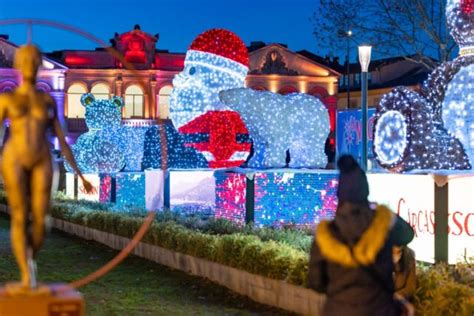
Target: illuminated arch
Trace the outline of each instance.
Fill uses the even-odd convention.
[[[169,107],[170,103],[169,101],[171,92],[173,88],[172,85],[165,85],[160,88],[158,98],[158,117],[162,119],[168,119],[169,117]]]
[[[69,87],[67,91],[67,118],[84,118],[85,114],[85,109],[81,102],[81,98],[84,93],[87,93],[87,88],[85,84],[78,82],[73,82]]]
[[[324,88],[320,86],[314,86],[316,87],[312,87],[309,91],[308,94],[318,98],[322,101],[324,102],[324,101],[329,95],[328,91]]]
[[[41,81],[39,81],[38,83],[37,81],[36,88],[39,90],[44,92],[48,92],[47,93],[51,91],[51,89],[50,85],[45,82]]]
[[[99,82],[100,83],[95,83],[92,87],[90,93],[92,93],[94,96],[96,100],[109,99],[110,92],[110,88],[108,84],[107,83]]]
[[[131,84],[126,88],[125,93],[125,109],[124,118],[132,118],[136,117],[143,118],[144,116],[144,94],[143,90],[139,85],[135,84]]]
[[[9,80],[3,80],[5,81],[0,81],[0,93],[3,92],[13,91],[17,86],[18,85],[14,82]]]
[[[281,88],[278,92],[279,94],[286,95],[291,93],[295,93],[299,91],[294,87],[292,86],[287,85],[289,86],[285,86]]]

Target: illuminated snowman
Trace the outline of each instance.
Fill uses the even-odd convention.
[[[450,62],[443,63],[432,72],[419,93],[410,90],[404,87],[399,87],[383,97],[376,113],[374,132],[374,152],[377,160],[381,166],[393,171],[406,171],[416,169],[454,169],[458,170],[469,169],[474,165],[474,0],[447,0],[447,20],[452,36],[460,47],[460,56]]]
[[[445,126],[449,133],[458,139],[462,144],[471,164],[474,165],[474,1],[449,0],[447,8],[448,14],[448,23],[451,29],[451,33],[456,42],[460,47],[460,56],[453,62],[454,66],[450,75],[451,79],[447,86],[445,97],[442,106],[442,116]]]
[[[212,168],[239,166],[245,161],[250,151],[250,141],[247,130],[238,113],[227,109],[219,102],[219,92],[228,89],[244,87],[248,68],[249,60],[247,48],[240,38],[230,31],[221,29],[212,29],[201,34],[194,40],[186,54],[183,71],[174,77],[170,103],[170,114],[174,125],[183,136],[187,144],[201,152],[206,158]]]

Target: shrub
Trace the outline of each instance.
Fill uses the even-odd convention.
[[[417,310],[417,315],[449,316],[454,315],[469,316],[474,315],[474,287],[472,287],[473,271],[473,267],[467,264],[455,266],[450,266],[443,264],[439,264],[431,267],[420,267],[417,271],[418,288],[415,294],[414,302]],[[461,270],[469,276],[465,278],[460,277],[459,270]]]

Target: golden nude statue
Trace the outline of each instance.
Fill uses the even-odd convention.
[[[10,135],[3,149],[2,160],[2,170],[11,216],[11,236],[12,248],[21,273],[21,279],[20,288],[27,291],[37,287],[36,276],[35,258],[43,243],[45,231],[45,219],[50,203],[52,176],[52,164],[49,141],[46,134],[50,130],[55,133],[59,141],[63,155],[81,179],[87,192],[92,191],[92,186],[83,176],[78,168],[70,148],[66,141],[58,119],[56,106],[53,98],[48,94],[36,89],[35,85],[38,69],[42,62],[41,54],[37,47],[29,44],[18,48],[15,57],[14,66],[22,76],[22,83],[18,88],[11,92],[0,94],[0,122],[6,119],[10,120]]]

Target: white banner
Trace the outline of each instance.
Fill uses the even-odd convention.
[[[415,238],[408,246],[415,251],[417,260],[434,263],[434,179],[429,175],[412,175],[390,174],[368,174],[368,180],[370,188],[370,192],[369,201],[384,204],[389,207],[403,218],[414,228],[415,234]]]

